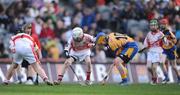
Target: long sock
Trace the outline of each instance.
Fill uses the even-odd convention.
[[[58,81],[62,81],[63,75],[58,75]]]
[[[123,71],[120,72],[122,80],[123,79],[127,78],[127,69],[123,67]]]
[[[156,77],[152,77],[152,79],[153,83],[157,83],[157,78]]]
[[[29,76],[28,75],[27,80],[32,80],[33,82],[33,77]]]
[[[87,74],[86,80],[90,80],[90,76],[91,72],[86,72]]]
[[[17,77],[20,82],[22,82],[22,79],[21,81],[22,76],[20,75],[17,76]]]
[[[169,73],[164,72],[165,79],[169,79],[168,74]]]
[[[179,82],[180,80],[180,76],[177,76],[178,80]]]

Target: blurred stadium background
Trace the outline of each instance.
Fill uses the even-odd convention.
[[[148,23],[149,19],[163,17],[168,19],[169,24],[176,36],[178,40],[177,45],[177,52],[180,57],[180,1],[180,0],[0,0],[0,83],[5,79],[5,74],[11,62],[11,55],[8,51],[9,39],[12,35],[16,34],[18,29],[25,23],[32,23],[33,27],[32,28],[33,36],[38,39],[41,46],[42,56],[42,66],[45,70],[51,80],[57,79],[57,73],[61,72],[62,65],[65,59],[65,55],[63,53],[64,46],[68,39],[71,35],[72,28],[76,26],[81,26],[85,32],[94,36],[99,32],[103,31],[107,33],[112,32],[126,33],[132,37],[137,41],[141,50],[143,47],[142,41],[143,43],[144,38],[149,30]],[[110,65],[114,56],[110,51],[106,51],[99,47],[97,47],[92,49],[93,52],[91,56],[93,65],[93,71],[91,79],[95,82],[99,82],[104,77],[106,70]],[[149,81],[148,73],[146,67],[146,54],[137,54],[135,58],[131,62],[128,66],[129,74],[129,78],[131,83],[148,83]],[[119,89],[124,89],[119,91],[123,94],[130,95],[137,95],[132,93],[136,87],[141,86],[137,88],[142,90],[147,87],[148,90],[144,92],[153,91],[159,87],[161,90],[157,91],[154,95],[170,95],[179,95],[180,93],[177,89],[179,89],[180,87],[176,85],[169,85],[169,87],[160,86],[154,87],[149,86],[145,85],[133,85],[129,88],[127,87],[123,88],[116,85],[109,85],[109,89],[108,87],[100,89],[98,90],[108,90],[112,88],[116,89],[117,91],[107,94],[117,94]],[[78,63],[73,65],[78,75],[85,79],[84,63]],[[121,79],[116,69],[114,69],[112,73],[108,82],[111,83],[118,83]],[[65,75],[63,81],[66,82],[71,83],[77,80],[70,69]],[[22,87],[19,85],[15,86],[9,87],[0,86],[0,95],[6,95],[3,91],[9,91],[15,88],[19,91],[16,87]],[[101,88],[96,85],[92,87],[90,87],[91,90],[77,95],[85,94],[86,95],[95,95],[96,87]],[[62,91],[66,92],[68,87],[74,89],[72,85],[64,85],[60,88],[56,87]],[[175,77],[171,69],[169,71],[170,78],[170,82],[176,82]],[[158,72],[159,80],[164,79],[162,69],[158,68]],[[129,90],[122,91],[125,89],[129,89],[133,91],[129,94],[124,93]],[[23,82],[26,78],[25,70],[23,70]],[[51,90],[54,91],[54,95],[58,94],[58,90]],[[16,81],[17,79],[15,75],[11,81]],[[173,93],[167,92],[167,89],[172,89]],[[29,88],[23,85],[21,86],[26,90]],[[177,61],[178,65],[180,64],[180,58],[178,58]],[[43,89],[40,85],[35,88]],[[88,93],[94,88],[93,93]],[[79,87],[83,89],[82,87],[74,85],[74,87]],[[97,95],[104,95],[102,92]],[[76,94],[70,93],[69,95],[74,95]],[[150,93],[146,95],[151,95],[154,93]],[[12,95],[16,95],[17,94],[9,93]],[[20,93],[17,95],[25,95]],[[179,70],[180,70],[180,66],[178,66]],[[30,89],[34,89],[31,86]],[[166,91],[167,93],[162,92]]]

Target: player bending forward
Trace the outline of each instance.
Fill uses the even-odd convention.
[[[107,35],[104,35],[106,34],[102,32],[100,33],[96,36],[96,44],[98,45],[102,45],[107,47],[112,50],[113,53],[114,51],[115,56],[116,56],[114,60],[114,62],[111,66],[108,72],[107,76],[105,76],[102,82],[104,84],[113,67],[116,66],[116,67],[120,73],[122,80],[120,83],[120,85],[126,85],[128,84],[127,73],[128,75],[127,69],[125,65],[133,58],[138,51],[138,47],[136,43],[133,39],[126,35],[118,33],[111,33]]]
[[[10,48],[11,52],[13,55],[13,61],[10,67],[7,72],[6,77],[6,81],[5,79],[4,84],[9,84],[10,81],[9,81],[13,74],[14,74],[15,70],[18,66],[19,65],[22,63],[23,59],[27,61],[40,76],[47,85],[53,85],[53,83],[49,81],[47,76],[44,71],[40,65],[39,63],[38,65],[39,60],[36,53],[37,49],[36,46],[37,48],[37,46],[32,37],[30,36],[31,32],[31,27],[27,27],[29,26],[25,27],[27,31],[24,31],[24,33],[19,33],[11,37],[10,42]]]
[[[87,75],[85,83],[86,85],[90,85],[91,83],[90,81],[91,67],[92,69],[91,65],[91,61],[90,56],[91,52],[90,48],[95,45],[94,44],[93,37],[87,34],[83,33],[83,30],[79,27],[77,27],[72,30],[73,34],[72,32],[72,38],[70,38],[69,42],[68,40],[68,44],[65,48],[65,53],[67,57],[67,58],[64,63],[64,65],[62,71],[58,76],[58,80],[54,82],[54,83],[58,85],[59,84],[61,83],[63,76],[67,69],[73,62],[78,61],[85,61],[85,62],[87,65]]]

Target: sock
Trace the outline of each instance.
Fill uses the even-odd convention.
[[[178,80],[179,82],[180,80],[180,76],[177,76]]]
[[[127,78],[127,69],[125,68],[124,67],[122,72],[120,72],[122,80],[123,79]]]
[[[58,75],[58,81],[62,81],[63,75]]]
[[[87,72],[87,75],[86,80],[90,80],[90,76],[91,72]]]
[[[43,78],[43,81],[46,81],[47,79],[48,78]]]
[[[169,79],[168,75],[165,71],[164,73],[165,79]]]
[[[33,82],[33,79],[30,75],[29,77],[28,75],[27,80],[32,80]]]
[[[22,82],[21,77],[19,74],[17,77],[20,82]]]
[[[152,77],[152,79],[153,83],[157,83],[157,78],[156,77]]]

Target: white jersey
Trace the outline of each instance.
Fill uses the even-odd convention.
[[[23,33],[18,33],[18,34],[11,37],[10,42],[10,50],[11,48],[20,47],[28,47],[32,45],[35,45],[35,43],[33,39],[30,35]]]
[[[78,42],[75,42],[71,37],[70,40],[69,39],[68,44],[66,48],[65,46],[65,50],[69,50],[68,51],[72,49],[74,51],[79,52],[85,50],[87,50],[91,48],[93,44],[93,36],[92,36],[88,34],[84,34],[82,41]]]
[[[162,46],[161,48],[162,44],[162,39],[164,35],[161,31],[160,31],[156,33],[150,32],[148,33],[144,41],[144,45],[145,47],[149,47],[149,50],[147,51],[151,52],[155,52],[162,53],[163,51]]]
[[[37,55],[35,51],[36,51],[36,44],[31,36],[27,34],[23,33],[19,33],[16,35],[11,37],[10,42],[10,47],[9,47],[11,51],[13,54],[13,61],[14,63],[21,64],[23,60],[24,59],[30,63],[30,64],[38,61],[38,59]]]
[[[93,36],[92,36],[88,34],[84,34],[82,41],[78,42],[76,42],[72,39],[74,38],[70,38],[70,41],[69,39],[68,44],[65,48],[65,50],[69,51],[69,55],[74,57],[80,61],[84,60],[86,56],[90,56],[91,52],[90,48],[94,45],[94,41],[92,40],[94,40]]]

